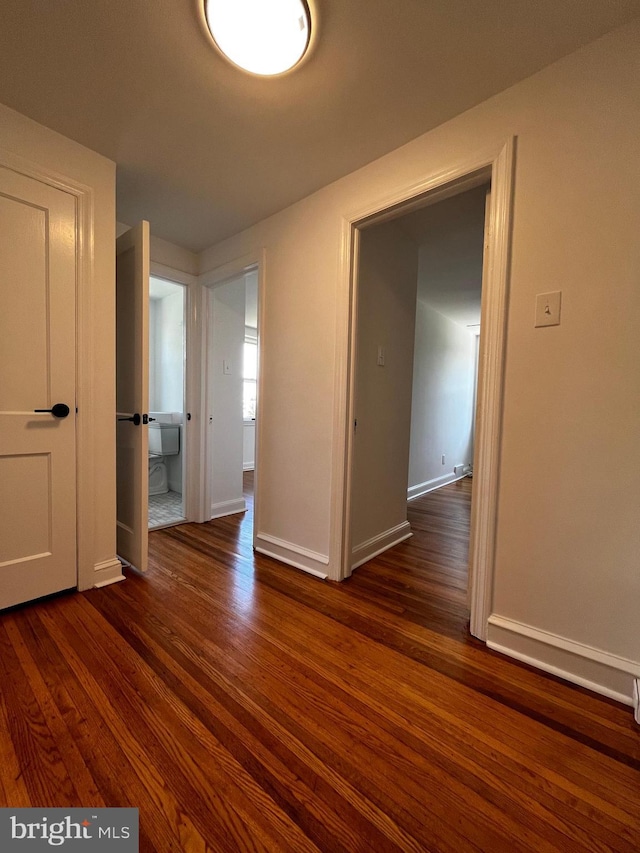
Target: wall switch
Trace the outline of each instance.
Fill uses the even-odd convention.
[[[542,327],[560,324],[561,300],[561,291],[538,294],[536,300],[535,327]]]
[[[377,366],[385,366],[385,351],[382,346],[378,346],[377,359]]]
[[[226,375],[230,375],[231,373],[231,365],[230,360],[226,359],[223,359],[223,374]]]

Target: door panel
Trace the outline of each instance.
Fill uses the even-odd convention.
[[[119,556],[140,571],[146,571],[148,556],[148,427],[146,423],[148,408],[149,343],[148,338],[149,268],[149,227],[147,222],[142,222],[118,238],[116,266],[116,325],[117,329],[116,364],[117,510],[117,546]],[[137,414],[139,422],[134,421]]]
[[[0,168],[0,401],[0,608],[9,606],[76,586],[75,355],[76,212],[74,196],[4,168]],[[62,401],[70,408],[70,414],[62,419],[45,410]]]

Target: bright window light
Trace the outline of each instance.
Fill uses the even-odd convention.
[[[255,74],[268,76],[282,73],[292,68],[303,56],[308,46],[310,34],[310,22],[308,9],[304,0],[205,0],[205,12],[207,23],[216,44],[229,60],[244,69]]]

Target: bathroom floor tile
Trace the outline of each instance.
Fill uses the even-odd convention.
[[[182,494],[172,491],[163,494],[149,496],[149,517],[148,524],[149,528],[167,525],[184,519],[184,515],[182,503]]]

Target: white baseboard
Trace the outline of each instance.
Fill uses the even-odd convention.
[[[255,467],[255,464],[252,460],[252,462],[243,463],[243,471],[253,471]]]
[[[122,571],[122,562],[116,557],[108,560],[99,562],[94,565],[94,581],[93,586],[99,588],[124,580],[125,577]]]
[[[438,489],[464,478],[469,471],[464,471],[462,475],[457,475],[453,473],[444,475],[440,477],[409,487],[407,491],[407,501],[414,500],[430,492]]]
[[[329,564],[329,557],[302,547],[295,544],[264,533],[259,532],[256,537],[255,550],[289,565],[302,570],[324,580],[328,577],[327,572],[323,569]]]
[[[634,679],[640,676],[640,662],[620,657],[603,651],[498,615],[491,615],[488,621],[488,647],[583,687],[627,705],[632,705]]]
[[[400,524],[375,536],[353,548],[352,555],[352,569],[356,568],[394,546],[412,536],[410,525],[408,521],[405,521]]]
[[[220,502],[211,505],[211,509],[210,520],[228,515],[247,511],[246,510],[246,503],[244,499],[245,498]]]

